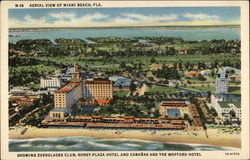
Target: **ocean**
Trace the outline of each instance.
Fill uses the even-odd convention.
[[[21,139],[9,139],[9,150],[13,152],[30,151],[212,151],[235,150],[239,149],[228,147],[220,147],[207,145],[195,144],[185,144],[171,143],[157,142],[140,140],[122,139],[99,139],[87,137],[51,137],[47,138],[43,138]]]
[[[180,37],[186,40],[208,40],[215,39],[236,40],[240,40],[240,28],[236,28],[230,27],[232,28],[220,27],[147,27],[139,28],[135,27],[133,28],[127,27],[129,28],[81,28],[75,29],[71,28],[44,30],[34,30],[28,31],[24,30],[19,32],[11,32],[12,35],[19,35],[15,37],[9,37],[9,41],[14,43],[22,39],[49,39],[53,41],[57,38],[72,38],[85,39],[89,37],[120,37],[124,38],[143,37]]]

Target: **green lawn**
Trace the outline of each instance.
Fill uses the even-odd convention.
[[[145,92],[157,93],[155,92],[164,93],[176,93],[180,91],[179,89],[171,87],[165,87],[159,86],[153,85],[155,86],[151,86],[153,87],[151,88],[147,91]]]
[[[201,81],[191,81],[193,85],[194,84],[208,84],[213,82]]]
[[[11,67],[10,68],[11,71],[14,70],[17,72],[23,71],[27,71],[36,70],[39,72],[50,72],[55,70],[57,69],[59,69],[53,66],[47,66],[40,64],[42,65],[27,66]]]
[[[215,92],[215,86],[191,86],[189,87],[185,87],[188,88],[196,90],[203,91],[209,92],[207,91],[214,92]]]
[[[187,78],[185,79],[193,83],[194,84],[203,84],[212,83],[216,81],[206,81],[208,80],[205,81],[201,81],[197,78],[193,77],[195,78]]]
[[[228,92],[231,94],[241,94],[241,88],[239,87],[228,87]]]
[[[221,61],[223,61],[228,60],[232,62],[235,61],[240,60],[240,57],[235,57],[222,54],[211,54],[207,55],[188,55],[168,56],[162,56],[154,57],[159,63],[160,64],[167,64],[183,62],[195,63],[202,62],[208,63],[213,62],[216,60],[220,62]],[[60,63],[73,63],[77,62],[80,64],[89,64],[94,63],[94,64],[98,62],[101,63],[104,61],[104,58],[98,57],[78,57],[66,56],[64,57],[33,57],[35,58],[43,60],[49,60],[54,61]],[[118,63],[124,62],[129,63],[138,63],[141,61],[142,63],[147,65],[150,64],[150,59],[151,61],[152,57],[146,56],[141,56],[139,57],[128,57],[124,58],[119,57],[109,58],[108,60],[113,63],[113,60],[117,62]]]
[[[35,84],[29,84],[28,87],[36,89],[39,89],[40,88],[40,84],[39,84],[33,83]]]
[[[93,68],[98,69],[96,68],[101,68],[110,69],[108,68],[117,69],[119,66],[119,64],[111,63],[113,62],[108,62],[108,61],[104,63],[103,60],[103,59],[95,57],[96,58],[90,57],[72,57],[66,56],[64,57],[39,57],[36,59],[44,60],[48,60],[53,61],[57,63],[68,64],[72,64],[77,63],[82,66],[85,66],[89,68]]]
[[[128,92],[114,92],[113,94],[114,96],[123,97],[128,95]]]

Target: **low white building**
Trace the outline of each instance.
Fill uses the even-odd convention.
[[[45,78],[41,78],[40,80],[40,84],[41,88],[61,88],[62,86],[62,81],[60,77],[56,76],[49,76]]]
[[[27,87],[24,87],[18,86],[16,87],[12,87],[14,88],[10,89],[10,94],[27,94],[33,91],[31,90]]]
[[[200,73],[203,75],[211,75],[212,71],[211,73],[211,70],[202,70]]]
[[[230,115],[231,108],[228,104],[227,102],[218,102],[218,104],[216,110],[218,114],[222,119],[222,121],[226,121],[227,119],[230,120],[231,118],[231,113]]]
[[[239,103],[231,103],[233,104],[229,104],[231,108],[235,113],[237,119],[241,120],[241,107]]]
[[[213,93],[211,96],[211,103],[213,108],[217,111],[218,115],[218,116],[222,118],[222,121],[231,120],[234,118],[241,120],[241,106],[240,102],[227,102],[223,101],[223,98],[219,96],[215,96]],[[231,111],[232,112],[234,112],[235,116],[236,117],[232,117]]]
[[[114,82],[118,80],[119,79],[125,79],[125,77],[121,76],[113,75],[115,76],[109,76],[108,80],[109,78],[109,80]]]
[[[223,67],[222,70],[227,71],[234,70],[234,71],[236,75],[241,75],[241,70],[231,67]]]

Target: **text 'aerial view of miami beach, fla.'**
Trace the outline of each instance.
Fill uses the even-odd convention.
[[[153,7],[87,8],[50,8],[28,9],[9,9],[8,18],[9,30],[9,152],[45,151],[220,151],[241,150],[241,62],[240,7],[228,6],[226,7]]]

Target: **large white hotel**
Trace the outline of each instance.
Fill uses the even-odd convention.
[[[41,88],[61,88],[62,86],[62,81],[60,77],[56,76],[49,76],[45,78],[41,78],[40,81]]]

